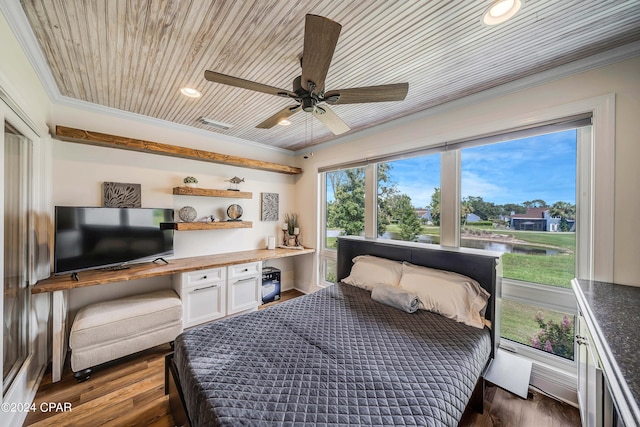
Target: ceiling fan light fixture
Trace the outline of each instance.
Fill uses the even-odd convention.
[[[485,12],[483,16],[482,21],[485,25],[490,26],[497,25],[505,22],[515,16],[521,8],[524,2],[523,0],[494,0],[490,6]]]
[[[283,119],[278,122],[278,125],[284,126],[288,126],[291,125],[291,121],[290,121],[286,119]]]
[[[201,92],[195,89],[187,87],[184,87],[180,89],[181,94],[188,97],[194,98],[198,98],[202,96]]]

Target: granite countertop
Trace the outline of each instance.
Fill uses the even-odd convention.
[[[604,373],[610,375],[621,376],[618,381],[624,381],[631,395],[626,397],[630,404],[635,407],[636,417],[640,399],[640,358],[637,354],[640,350],[640,287],[621,285],[596,281],[577,279],[578,288],[578,301],[587,304],[587,313],[596,326],[598,330],[593,331],[604,344],[603,348],[596,347],[601,358],[608,357],[613,366],[619,368],[619,373]],[[625,387],[621,384],[624,391]]]

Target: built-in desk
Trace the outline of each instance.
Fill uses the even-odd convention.
[[[66,326],[67,322],[67,300],[64,295],[72,289],[161,276],[245,263],[275,259],[313,253],[315,249],[289,249],[277,248],[273,250],[263,249],[194,257],[174,259],[169,259],[167,265],[162,262],[134,264],[129,269],[112,271],[104,270],[93,270],[78,273],[78,281],[69,275],[53,276],[39,282],[32,287],[32,294],[51,292],[52,296],[52,335],[53,339],[52,348],[52,383],[60,380],[67,350]]]

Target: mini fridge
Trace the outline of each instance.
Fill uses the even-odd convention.
[[[281,286],[280,282],[281,278],[281,272],[279,269],[272,267],[264,267],[262,270],[262,284],[261,288],[262,294],[262,302],[263,304],[279,300],[281,296]]]

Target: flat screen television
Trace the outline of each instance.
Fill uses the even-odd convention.
[[[73,273],[85,270],[119,266],[156,258],[173,255],[173,229],[161,229],[160,224],[166,222],[174,222],[174,209],[154,208],[114,208],[55,206],[54,274]]]

